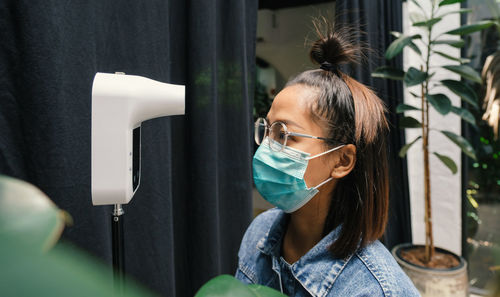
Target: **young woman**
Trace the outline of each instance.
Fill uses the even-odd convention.
[[[257,216],[245,233],[239,252],[239,266],[235,276],[243,282],[266,285],[291,296],[419,296],[418,292],[387,250],[377,239],[384,233],[388,215],[388,177],[385,139],[388,129],[383,103],[372,91],[338,69],[339,64],[359,61],[360,50],[347,37],[350,32],[332,31],[321,34],[319,29],[320,39],[314,43],[310,51],[311,60],[320,65],[319,69],[306,71],[291,80],[275,98],[266,118],[256,120],[255,140],[260,145],[253,159],[253,174],[256,188],[265,199],[277,207]]]

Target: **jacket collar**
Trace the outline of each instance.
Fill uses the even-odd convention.
[[[338,259],[333,257],[329,251],[329,246],[338,238],[341,227],[338,227],[332,231],[296,262],[291,265],[291,270],[293,275],[312,296],[324,296],[329,292],[338,276],[352,257],[350,256],[345,259]],[[290,215],[280,211],[267,233],[258,241],[257,246],[261,253],[268,255],[277,259],[281,258],[281,246],[283,238]]]
[[[286,228],[290,215],[280,210],[275,219],[268,232],[259,240],[257,244],[257,248],[263,253],[270,256],[280,257],[282,240],[285,233]]]

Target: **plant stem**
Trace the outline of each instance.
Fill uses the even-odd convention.
[[[426,263],[430,262],[434,254],[434,250],[432,226],[431,196],[430,179],[429,147],[429,102],[425,99],[429,91],[429,76],[428,76],[421,86],[422,114],[423,154],[424,162],[424,184],[425,206],[425,225],[426,229],[425,246],[425,261]],[[429,75],[431,50],[432,25],[429,29],[426,58],[425,72]],[[433,3],[431,13],[431,20],[434,16],[434,1]],[[421,71],[423,71],[422,66],[421,67]]]
[[[428,141],[428,104],[426,104],[425,95],[425,85],[423,82],[421,85],[421,102],[422,130],[423,148],[424,170],[424,187],[425,209],[425,228],[426,232],[425,241],[425,257],[424,261],[427,263],[430,261],[431,257],[432,227],[431,222],[430,195],[430,171],[429,164]],[[420,70],[423,71],[423,65]]]

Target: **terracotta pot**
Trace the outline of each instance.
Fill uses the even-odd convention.
[[[449,254],[457,258],[459,265],[455,267],[447,269],[428,268],[413,264],[405,260],[400,256],[401,252],[409,248],[422,247],[422,245],[415,245],[406,243],[395,246],[392,250],[392,254],[398,263],[409,277],[412,281],[422,296],[437,296],[441,297],[456,296],[468,296],[468,286],[467,263],[465,259],[449,251],[436,247],[436,251],[443,253]]]

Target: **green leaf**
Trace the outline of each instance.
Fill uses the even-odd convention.
[[[123,291],[118,295],[113,285],[111,267],[98,261],[71,245],[60,242],[52,249],[46,253],[37,252],[29,246],[5,236],[5,234],[0,234],[0,262],[3,266],[0,270],[0,291],[2,296],[69,296],[76,297],[99,296],[141,297],[156,296],[137,285],[133,279],[125,278]]]
[[[284,297],[286,296],[277,291],[273,289],[259,285],[246,285],[240,282],[240,281],[229,275],[221,275],[212,279],[203,285],[196,294],[195,297],[231,297],[235,296],[248,297]]]
[[[4,176],[0,176],[0,234],[5,234],[30,246],[41,251],[46,250],[53,246],[60,236],[65,224],[64,221],[68,217],[63,211],[59,210],[53,202],[42,192],[34,186],[24,181]]]
[[[427,77],[427,73],[419,70],[413,67],[410,67],[406,73],[404,77],[404,81],[405,83],[408,87],[420,84],[425,81]]]
[[[442,161],[444,165],[448,167],[453,174],[456,174],[457,172],[457,166],[453,160],[447,156],[439,154],[440,153],[434,152],[434,156],[435,155]]]
[[[248,287],[255,295],[255,297],[285,297],[287,296],[279,292],[278,291],[266,286],[254,284],[249,284]]]
[[[457,39],[459,40],[440,40],[432,41],[431,44],[433,44],[437,45],[442,44],[449,45],[456,48],[461,48],[465,45],[465,41],[461,39]]]
[[[414,97],[417,98],[419,98],[420,100],[421,96],[415,93],[410,91],[409,93]]]
[[[403,80],[404,78],[405,73],[403,70],[388,66],[383,66],[378,68],[372,73],[372,77],[384,78],[388,79],[399,80]]]
[[[434,53],[439,55],[443,57],[451,60],[456,61],[462,64],[465,63],[469,63],[470,61],[470,59],[459,58],[451,56],[445,53],[438,51],[433,51]]]
[[[233,277],[229,275],[221,275],[213,278],[203,285],[195,295],[196,297],[221,296],[219,297],[228,296],[256,297],[249,288],[239,281]]]
[[[56,207],[49,198],[33,185],[17,179],[0,176],[0,262],[2,266],[0,270],[0,293],[3,296],[116,296],[111,277],[111,267],[103,264],[72,246],[59,242],[47,252],[40,252],[52,246],[58,238],[64,224],[64,219],[69,216]],[[124,282],[124,292],[119,296],[152,296],[152,294],[137,286],[133,280],[127,278]]]
[[[421,38],[421,35],[406,36],[406,35],[401,34],[399,37],[390,44],[386,51],[385,56],[386,59],[392,59],[402,51],[404,47],[411,43],[412,39]]]
[[[416,142],[420,139],[421,139],[421,136],[419,136],[411,142],[403,146],[399,152],[399,157],[403,158],[406,154],[409,148]]]
[[[422,55],[422,53],[417,45],[412,41],[408,44],[408,48],[409,47],[419,55]],[[402,33],[395,31],[391,31],[390,34],[397,38],[399,38],[402,34]]]
[[[438,17],[442,17],[442,18],[448,15],[457,13],[461,14],[464,13],[468,13],[473,11],[473,9],[472,9],[462,8],[464,9],[460,9],[455,11],[450,11],[443,14]]]
[[[422,124],[416,119],[410,116],[406,116],[402,118],[401,118],[399,122],[400,129],[401,128],[421,128]]]
[[[467,65],[447,65],[445,66],[441,66],[444,68],[451,71],[456,73],[465,78],[478,83],[482,85],[482,80],[478,72],[476,71],[471,67]]]
[[[401,32],[395,31],[390,31],[390,34],[397,38],[399,38],[402,34]]]
[[[461,148],[462,151],[468,156],[475,160],[476,160],[476,156],[474,148],[471,145],[466,139],[461,136],[449,131],[441,131],[444,135]]]
[[[418,27],[425,27],[429,28],[433,26],[437,23],[441,21],[442,19],[441,17],[437,17],[426,21],[418,22],[413,23],[412,25]]]
[[[464,1],[465,0],[444,0],[439,3],[440,8],[442,6],[449,5],[457,3],[460,3]]]
[[[452,105],[450,99],[445,95],[440,93],[438,94],[427,94],[426,97],[429,102],[440,114],[445,115],[449,113]]]
[[[475,118],[472,113],[468,110],[467,109],[453,106],[451,108],[451,112],[455,113],[465,121],[473,125],[473,126],[477,126]]]
[[[441,83],[446,87],[459,96],[465,101],[470,104],[475,108],[478,109],[478,98],[476,92],[470,87],[465,83],[460,81],[454,80],[442,80]]]
[[[475,32],[483,30],[495,24],[494,21],[480,21],[480,22],[473,24],[465,25],[453,30],[447,32],[444,34],[459,35],[466,35]]]
[[[409,47],[419,55],[420,55],[421,57],[422,53],[416,44],[412,41],[408,44],[408,48]]]
[[[405,111],[416,110],[420,110],[422,109],[413,106],[402,103],[398,105],[396,109],[396,113],[404,113]]]

